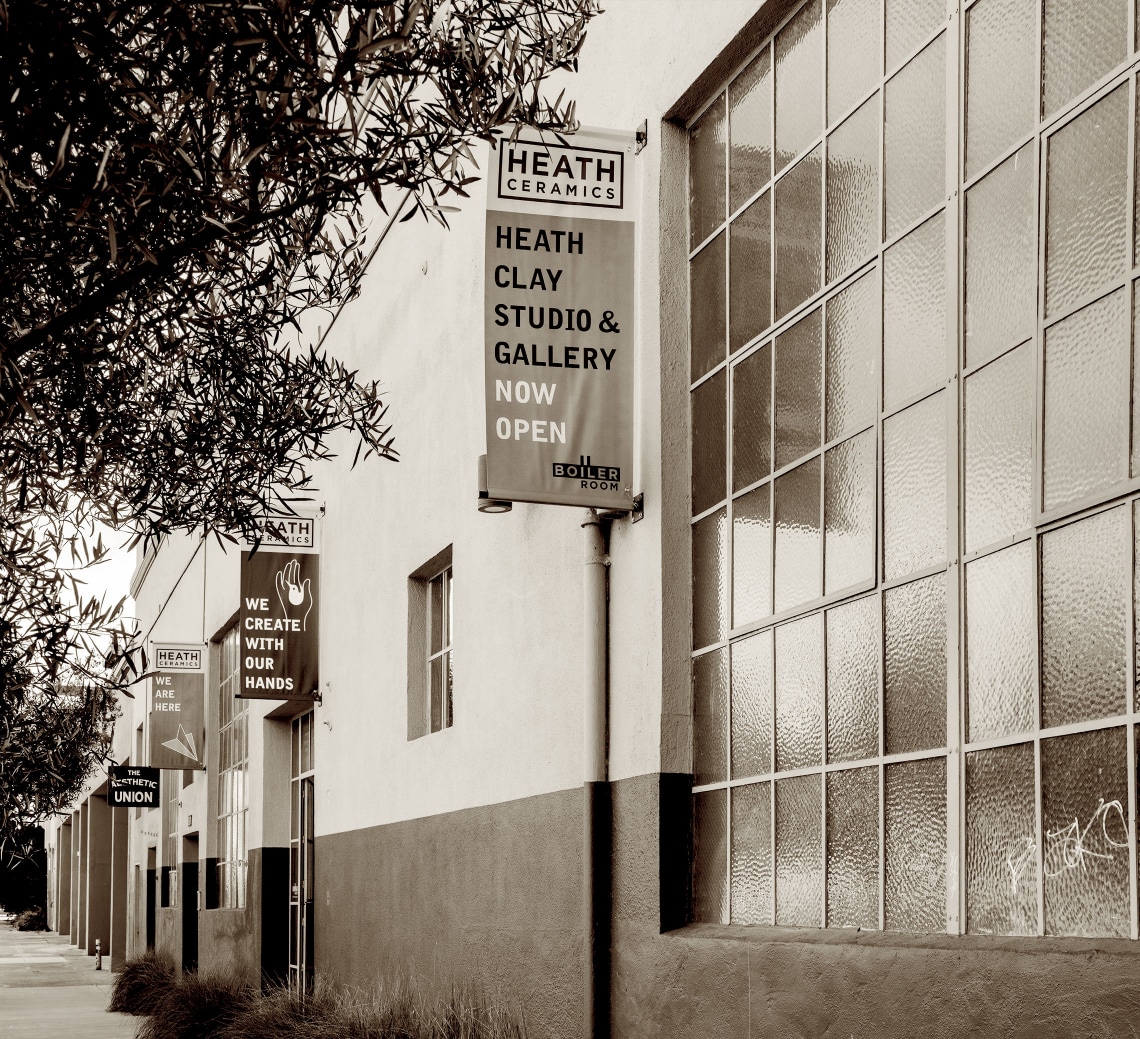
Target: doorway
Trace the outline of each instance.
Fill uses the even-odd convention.
[[[198,913],[200,897],[199,888],[199,841],[197,833],[183,837],[181,890],[182,894],[182,971],[187,972],[197,970],[199,950],[198,929]]]
[[[309,991],[313,977],[313,913],[315,884],[314,837],[314,804],[315,798],[313,736],[314,713],[310,711],[293,719],[291,740],[290,831],[290,939],[289,984],[296,991]]]
[[[155,950],[156,935],[157,877],[157,848],[152,846],[147,851],[146,892],[145,937],[146,950],[151,951]]]

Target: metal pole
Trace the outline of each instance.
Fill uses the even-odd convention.
[[[609,1039],[611,806],[607,764],[608,709],[608,567],[607,545],[610,521],[590,509],[582,524],[586,533],[584,579],[584,773],[583,796],[583,927],[584,1039]]]

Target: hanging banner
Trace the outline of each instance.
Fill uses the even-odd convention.
[[[517,142],[501,141],[491,157],[495,172],[489,184],[485,255],[485,384],[488,498],[630,510],[633,502],[634,313],[634,208],[632,166],[634,134],[615,131],[582,131],[564,140],[525,133]]]
[[[241,557],[239,629],[241,641],[238,698],[317,700],[319,691],[319,556],[316,549],[315,519],[292,516],[269,516],[263,525],[265,539],[255,552],[243,549]]]
[[[203,648],[201,644],[157,644],[153,647],[154,653],[154,665],[156,671],[201,672],[204,668]]]
[[[158,672],[152,677],[151,700],[148,729],[149,767],[160,769],[205,769],[205,724],[204,673]]]
[[[151,767],[116,766],[110,767],[108,775],[108,803],[113,808],[131,807],[140,808],[150,808],[159,807],[159,785],[160,769]]]

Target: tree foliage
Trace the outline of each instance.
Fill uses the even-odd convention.
[[[378,388],[311,344],[302,331],[314,309],[332,312],[356,293],[372,247],[373,211],[429,214],[440,220],[474,177],[473,139],[493,139],[512,120],[559,132],[574,127],[573,103],[545,98],[542,85],[552,73],[573,68],[596,0],[261,0],[0,0],[0,516],[0,722],[59,704],[58,687],[102,689],[88,711],[96,729],[105,715],[107,679],[91,667],[82,645],[115,619],[96,610],[67,622],[49,552],[75,534],[65,521],[72,509],[153,538],[174,529],[245,533],[274,501],[305,493],[311,461],[328,456],[327,437],[334,429],[354,432],[359,454],[396,457]],[[77,699],[59,714],[78,725]]]

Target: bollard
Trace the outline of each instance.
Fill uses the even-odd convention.
[[[102,963],[101,940],[96,938],[95,945],[95,970],[102,970]]]

